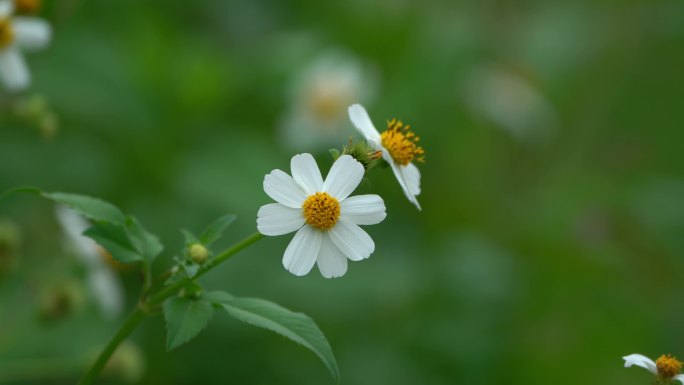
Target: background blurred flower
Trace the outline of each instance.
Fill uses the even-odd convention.
[[[557,128],[558,120],[556,110],[549,100],[536,88],[524,78],[512,71],[504,67],[494,66],[485,66],[471,71],[466,75],[462,85],[462,92],[467,105],[474,114],[505,131],[517,141],[531,143],[545,142]]]
[[[119,278],[103,260],[105,251],[91,239],[81,234],[91,226],[86,220],[67,207],[60,205],[56,207],[57,218],[64,232],[65,238],[65,248],[74,254],[83,264],[86,268],[89,288],[103,315],[108,318],[114,318],[122,312],[124,305],[124,293]]]
[[[20,90],[28,87],[30,83],[30,74],[21,54],[20,50],[32,51],[42,49],[49,43],[51,35],[51,26],[43,20],[33,17],[20,16],[12,17],[14,7],[11,1],[6,0],[0,2],[0,76],[8,89],[13,90]]]
[[[283,144],[294,151],[318,149],[325,150],[331,147],[339,147],[340,143],[346,141],[352,133],[346,119],[346,107],[355,102],[370,102],[375,98],[377,81],[372,70],[358,58],[347,52],[338,50],[332,50],[323,53],[316,57],[295,76],[291,84],[288,99],[292,101],[280,122],[279,133]]]

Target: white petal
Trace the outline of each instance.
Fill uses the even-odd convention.
[[[648,370],[653,374],[657,374],[657,368],[655,362],[649,358],[643,355],[639,354],[631,354],[622,358],[625,360],[625,367],[630,367],[634,365],[644,368]]]
[[[265,176],[263,184],[264,190],[266,194],[277,202],[289,207],[296,208],[301,208],[306,198],[306,194],[298,184],[286,173],[278,169],[276,169]]]
[[[391,168],[403,191],[408,200],[412,203],[420,210],[422,210],[420,205],[414,195],[410,192],[408,184],[405,179],[403,170],[402,166],[392,161],[390,163]]]
[[[259,232],[265,235],[274,236],[286,234],[297,230],[303,226],[305,221],[301,208],[297,209],[288,207],[278,203],[273,203],[262,206],[257,213],[257,227]]]
[[[371,225],[379,223],[386,218],[386,207],[381,197],[373,194],[367,195],[360,195],[347,198],[340,203],[341,208],[340,215],[348,219],[357,225]]]
[[[419,169],[412,163],[410,163],[402,169],[404,178],[407,184],[408,189],[410,193],[416,196],[420,195],[421,191],[420,183],[421,179],[421,175]]]
[[[291,160],[291,171],[294,179],[303,189],[307,195],[312,195],[319,191],[320,193],[323,184],[323,180],[319,169],[314,158],[311,154],[306,153],[295,155]]]
[[[0,51],[0,76],[9,90],[19,90],[27,88],[30,83],[30,75],[22,57],[17,49],[12,47]]]
[[[350,259],[354,261],[358,261],[369,257],[374,250],[375,246],[373,241],[369,235],[361,228],[344,217],[340,217],[334,227],[329,230],[330,237],[334,244]]]
[[[360,133],[369,141],[373,142],[373,144],[381,144],[381,139],[380,134],[374,126],[365,108],[359,104],[354,104],[348,108],[349,118]]]
[[[45,21],[41,19],[32,17],[15,17],[13,20],[13,26],[15,33],[17,46],[30,50],[37,50],[46,47],[50,41],[52,32],[49,24]]]
[[[347,258],[335,245],[327,234],[323,234],[321,248],[317,260],[318,267],[323,277],[330,278],[341,277],[347,272]]]
[[[673,379],[679,381],[684,385],[684,374],[679,374],[675,376],[674,375]]]
[[[297,232],[285,251],[283,259],[283,264],[286,269],[293,274],[298,276],[302,276],[308,273],[315,263],[321,246],[322,232],[311,227],[312,226],[305,225]]]
[[[339,201],[341,201],[350,195],[359,184],[363,178],[365,170],[362,164],[349,155],[342,155],[335,161],[328,174],[322,188],[323,191],[328,193],[334,197]]]
[[[6,18],[10,16],[14,11],[14,2],[9,0],[2,0],[4,1],[0,1],[0,18]]]
[[[104,316],[111,320],[122,313],[124,305],[124,298],[121,283],[116,275],[104,265],[99,268],[93,269],[88,277],[90,289]]]

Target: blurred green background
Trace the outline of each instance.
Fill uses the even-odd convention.
[[[184,245],[179,228],[197,230],[225,212],[240,215],[217,250],[254,231],[257,208],[271,201],[261,189],[264,175],[277,167],[289,171],[289,158],[297,152],[314,152],[323,171],[333,163],[326,149],[344,144],[355,131],[343,113],[349,103],[362,101],[379,129],[385,119],[398,118],[414,126],[426,151],[421,193],[422,213],[409,204],[390,172],[373,171],[357,193],[379,193],[386,201],[388,217],[382,224],[365,228],[376,242],[376,252],[366,261],[351,264],[345,277],[326,281],[315,269],[303,279],[287,273],[280,262],[290,236],[264,239],[202,279],[207,288],[243,296],[262,297],[313,317],[330,340],[340,366],[342,384],[650,384],[646,370],[622,368],[622,356],[631,353],[684,355],[684,308],[680,304],[684,287],[684,4],[680,1],[600,1],[557,2],[473,1],[220,1],[46,0],[42,15],[54,25],[54,40],[47,51],[25,56],[35,78],[29,93],[0,97],[0,191],[20,184],[103,197],[136,216],[167,245],[155,269],[165,270]],[[62,235],[51,204],[31,196],[14,196],[0,201],[0,226],[3,240],[0,286],[0,383],[73,384],[124,317],[103,319],[85,285],[83,267],[62,249]],[[280,337],[217,313],[205,332],[177,350],[166,353],[163,317],[150,318],[136,331],[101,383],[180,384],[332,384],[324,366],[309,351]],[[20,106],[42,101],[59,121],[57,129],[21,112]],[[117,271],[126,289],[127,309],[134,307],[141,281],[134,270]],[[73,293],[61,302],[54,299],[56,292]]]

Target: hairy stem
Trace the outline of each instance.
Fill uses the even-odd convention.
[[[78,383],[80,385],[85,385],[92,384],[98,377],[106,364],[120,343],[126,339],[147,315],[146,310],[161,303],[178,292],[189,280],[182,280],[171,285],[164,287],[156,293],[151,295],[146,304],[139,305],[128,317],[99,355],[97,359]],[[243,249],[264,237],[258,232],[251,235],[227,249],[205,263],[199,270],[193,279],[200,277]]]

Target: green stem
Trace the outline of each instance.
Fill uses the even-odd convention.
[[[145,311],[146,308],[160,304],[166,299],[177,293],[187,282],[187,280],[183,280],[165,287],[155,294],[151,296],[146,305],[140,305],[131,313],[123,324],[102,351],[95,362],[78,383],[80,385],[86,385],[91,384],[95,381],[106,364],[120,343],[124,341],[147,315]],[[199,270],[193,279],[197,278],[208,272],[233,255],[264,237],[264,236],[258,232],[251,235],[227,249],[205,263]]]
[[[95,362],[81,379],[78,384],[81,385],[90,384],[94,382],[120,343],[124,341],[146,316],[142,309],[138,306],[128,317],[118,331],[101,352]]]

